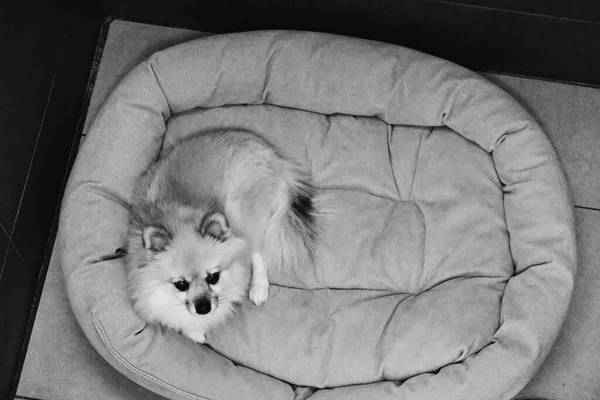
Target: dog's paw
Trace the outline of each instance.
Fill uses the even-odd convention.
[[[204,344],[206,341],[206,336],[204,333],[194,332],[184,332],[184,335],[191,339],[193,341],[200,344]]]
[[[269,282],[253,282],[250,289],[249,297],[252,302],[257,305],[262,305],[268,298],[269,286]]]

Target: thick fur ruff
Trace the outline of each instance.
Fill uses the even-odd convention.
[[[129,283],[134,307],[140,316],[150,323],[159,323],[180,331],[194,340],[203,343],[209,330],[226,319],[247,295],[258,305],[267,300],[269,286],[267,274],[269,268],[307,267],[313,262],[316,241],[319,233],[320,215],[315,206],[315,191],[307,174],[294,163],[280,154],[271,144],[252,132],[238,129],[221,129],[196,134],[184,139],[170,149],[141,176],[132,197],[127,256]]]
[[[235,310],[235,304],[241,302],[246,296],[250,275],[248,264],[250,258],[246,242],[239,238],[231,238],[224,242],[208,238],[202,239],[198,233],[197,227],[201,222],[204,213],[179,204],[170,204],[155,208],[145,204],[147,214],[137,214],[137,216],[153,216],[153,225],[139,225],[134,216],[130,230],[126,260],[128,267],[128,285],[135,310],[146,322],[160,324],[180,332],[197,342],[204,343],[208,331],[225,321]],[[170,234],[169,244],[162,249],[147,248],[144,238],[144,233],[156,226]],[[204,297],[209,298],[212,310],[203,316],[195,312],[193,305],[195,299]],[[218,268],[220,275],[219,283],[211,286],[206,283],[206,275]],[[190,284],[185,294],[173,285],[183,278]]]

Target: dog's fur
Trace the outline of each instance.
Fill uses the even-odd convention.
[[[315,192],[306,174],[290,160],[279,154],[272,145],[253,132],[239,129],[220,129],[192,135],[178,143],[141,175],[133,193],[126,260],[128,268],[129,285],[135,310],[149,323],[159,323],[182,332],[196,342],[204,343],[209,330],[226,319],[247,294],[255,304],[262,304],[268,297],[268,269],[294,265],[307,266],[312,262],[319,228],[318,215],[314,201]]]

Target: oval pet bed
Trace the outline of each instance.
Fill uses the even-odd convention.
[[[478,75],[449,62],[402,47],[331,35],[301,32],[271,31],[213,36],[188,42],[154,54],[125,77],[103,105],[80,149],[64,197],[59,230],[62,265],[73,310],[89,341],[109,363],[135,382],[172,399],[340,399],[510,399],[533,376],[556,338],[568,307],[576,264],[573,217],[565,178],[551,144],[531,116],[508,95]],[[175,332],[145,325],[133,312],[126,289],[124,264],[118,250],[124,246],[127,231],[128,203],[136,177],[159,155],[163,147],[197,130],[220,126],[235,126],[256,130],[312,172],[317,187],[327,193],[325,206],[332,211],[313,269],[273,272],[270,298],[262,308],[244,302],[238,315],[209,336],[207,345],[198,345]]]

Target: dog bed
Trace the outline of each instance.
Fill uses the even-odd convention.
[[[61,261],[74,314],[90,342],[108,362],[132,380],[170,399],[201,399],[509,399],[534,375],[556,338],[569,304],[576,264],[573,216],[566,181],[552,146],[532,117],[511,97],[475,73],[444,60],[398,46],[319,33],[283,31],[263,31],[205,37],[158,52],[129,72],[103,105],[82,144],[65,191],[59,226]],[[198,345],[172,331],[146,325],[133,312],[125,286],[125,271],[121,253],[127,233],[128,203],[137,176],[158,156],[165,145],[198,130],[218,126],[233,126],[254,129],[308,169],[325,195],[329,217],[312,270],[273,271],[270,298],[261,308],[244,302],[237,316],[210,334],[207,345]]]

